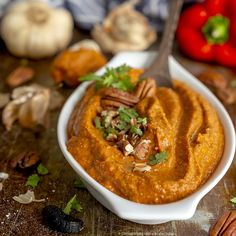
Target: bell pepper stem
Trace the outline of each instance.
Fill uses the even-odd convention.
[[[222,44],[226,42],[228,40],[229,36],[229,28],[230,22],[228,18],[222,15],[218,14],[217,15],[210,17],[209,17],[207,21],[202,28],[202,32],[208,43],[213,44]]]

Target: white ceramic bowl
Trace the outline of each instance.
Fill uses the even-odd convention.
[[[230,166],[234,156],[235,148],[235,137],[234,128],[230,118],[222,104],[218,100],[204,85],[195,78],[180,65],[176,61],[173,57],[170,57],[169,61],[171,73],[173,77],[186,83],[194,90],[206,98],[215,108],[223,125],[225,136],[225,149],[221,160],[218,166],[207,182],[203,185],[195,192],[189,196],[181,200],[167,204],[152,205],[136,203],[125,199],[113,193],[105,188],[86,173],[86,172],[67,150],[66,144],[67,138],[67,124],[71,113],[75,105],[81,97],[89,83],[84,83],[76,89],[66,102],[60,114],[58,125],[58,139],[60,147],[65,157],[71,166],[84,182],[89,192],[103,205],[118,216],[124,219],[143,224],[157,224],[173,220],[181,220],[188,219],[192,217],[200,200],[221,180]],[[107,66],[115,67],[125,63],[134,67],[147,67],[155,56],[155,52],[125,52],[117,55],[109,62]],[[103,67],[98,73],[103,73],[104,69]]]

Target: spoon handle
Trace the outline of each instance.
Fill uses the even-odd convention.
[[[166,22],[164,31],[160,45],[158,55],[154,60],[151,65],[146,71],[142,77],[145,77],[159,75],[165,79],[169,78],[170,80],[170,75],[168,63],[168,57],[171,53],[173,45],[173,40],[178,21],[180,13],[184,0],[170,0],[170,7],[168,20]],[[171,81],[169,81],[169,87],[171,87]],[[158,77],[158,84],[160,84],[159,81]]]

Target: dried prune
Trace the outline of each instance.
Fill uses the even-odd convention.
[[[43,220],[46,225],[51,229],[59,232],[66,233],[77,233],[81,231],[84,227],[84,223],[81,219],[75,218],[69,215],[67,215],[58,207],[53,205],[49,205],[42,209]]]

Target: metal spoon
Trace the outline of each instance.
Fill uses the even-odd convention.
[[[180,13],[184,0],[170,0],[170,7],[168,20],[166,21],[163,36],[160,45],[158,55],[154,60],[150,66],[144,73],[141,78],[151,77],[155,79],[158,85],[159,86],[163,86],[172,88],[173,87],[171,78],[169,70],[168,57],[172,51],[173,41],[174,36],[178,21]]]

